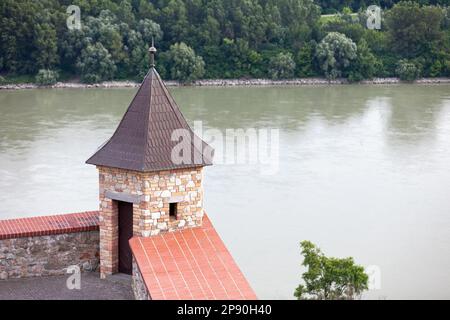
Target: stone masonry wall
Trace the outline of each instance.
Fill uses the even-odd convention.
[[[136,262],[133,256],[133,261],[132,266],[133,270],[132,275],[132,287],[134,295],[136,300],[151,300],[151,298],[143,279],[142,275]]]
[[[172,231],[189,227],[201,226],[203,214],[202,168],[194,168],[145,173],[115,168],[99,166],[100,230],[100,240],[101,270],[102,276],[113,273],[118,272],[118,207],[117,200],[109,198],[106,193],[110,192],[138,200],[133,202],[133,235],[146,237],[156,235],[162,232]],[[177,210],[178,214],[176,219],[170,219],[169,214],[170,203],[177,203]]]
[[[29,237],[0,240],[0,279],[18,278],[29,277],[59,275],[65,274],[68,266],[74,265],[78,265],[82,271],[97,271],[99,263],[99,231],[83,232]]]
[[[143,222],[144,231],[141,236],[155,235],[165,231],[172,231],[189,227],[201,226],[204,213],[203,206],[202,168],[198,169],[192,169],[160,172],[156,175],[147,175],[146,182],[146,194],[150,192],[149,212],[144,212],[145,219]],[[171,221],[169,218],[169,203],[178,203],[178,215],[176,220]]]

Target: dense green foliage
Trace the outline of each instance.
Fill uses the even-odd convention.
[[[410,58],[421,56],[429,52],[429,50],[438,46],[443,39],[441,28],[443,17],[444,17],[442,9],[438,7],[425,7],[421,8],[417,3],[407,2],[402,2],[387,12],[385,21],[387,26],[389,41],[389,47],[398,54],[406,56]]]
[[[326,76],[330,78],[341,76],[357,81],[377,76],[396,76],[400,71],[399,60],[406,59],[419,70],[421,76],[429,77],[450,76],[450,10],[446,6],[447,0],[390,1],[370,1],[370,5],[379,3],[384,9],[381,30],[367,30],[365,10],[368,1],[335,0],[331,1],[311,0],[98,0],[1,0],[0,5],[0,74],[7,80],[26,75],[34,77],[41,69],[58,71],[64,79],[77,77],[86,82],[96,82],[111,79],[142,79],[148,67],[148,47],[154,37],[158,49],[157,66],[163,78],[190,81],[200,78],[235,78],[260,77],[281,78]],[[80,7],[82,29],[68,30],[66,8],[72,4]],[[321,17],[321,13],[342,12],[330,17]]]
[[[322,8],[324,13],[334,13],[341,12],[344,8],[348,7],[355,11],[361,8],[371,5],[377,5],[384,9],[392,8],[391,7],[402,0],[318,0],[316,1]],[[418,0],[416,2],[422,5],[448,5],[448,0]]]
[[[368,276],[365,272],[363,267],[355,264],[352,257],[340,259],[341,258],[326,257],[319,248],[309,241],[301,241],[302,254],[304,258],[302,265],[308,269],[302,274],[303,284],[299,285],[294,294],[298,299],[329,300],[352,300],[359,297],[363,291],[368,289]]]

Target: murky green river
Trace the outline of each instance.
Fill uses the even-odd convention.
[[[326,87],[236,88],[181,88],[171,89],[188,121],[202,120],[204,128],[214,128],[224,131],[228,128],[279,128],[279,166],[275,174],[263,174],[256,166],[223,164],[205,168],[205,207],[217,229],[260,298],[290,299],[302,273],[299,241],[306,239],[316,242],[328,255],[354,257],[357,262],[365,266],[378,266],[380,273],[379,289],[368,292],[364,297],[373,299],[414,298],[450,298],[450,85],[356,86]],[[9,218],[97,209],[98,182],[96,169],[83,163],[112,133],[134,94],[136,89],[55,89],[47,90],[0,91],[0,218]]]

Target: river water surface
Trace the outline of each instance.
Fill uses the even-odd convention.
[[[339,257],[353,256],[358,264],[378,267],[380,271],[380,289],[370,291],[363,297],[372,299],[417,298],[450,298],[450,85],[353,86],[353,85],[325,87],[201,88],[176,88],[171,90],[188,121],[202,120],[204,127],[224,130],[228,128],[280,128],[279,167],[275,174],[262,174],[258,168],[248,165],[216,165],[205,169],[205,207],[215,226],[260,298],[290,299],[299,282],[302,270],[299,242],[306,239],[318,244],[326,254]],[[98,180],[96,169],[83,163],[113,132],[136,90],[129,89],[43,89],[19,91],[0,91],[0,218],[10,218],[98,209]]]

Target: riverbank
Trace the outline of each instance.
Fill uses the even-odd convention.
[[[303,86],[326,85],[338,85],[351,84],[347,79],[342,79],[328,80],[324,78],[298,78],[296,79],[281,80],[261,79],[216,79],[198,80],[188,85],[175,81],[165,81],[165,84],[170,87],[187,86],[212,87],[254,86]],[[0,85],[0,90],[17,90],[26,89],[49,88],[108,88],[128,88],[138,87],[139,83],[131,81],[109,81],[96,84],[87,84],[76,82],[59,82],[51,86],[39,86],[33,83],[13,84]],[[420,84],[450,84],[450,78],[425,78],[419,79],[413,82],[406,82],[402,81],[398,78],[375,78],[371,80],[364,80],[358,83],[362,85],[379,85],[407,83]]]

